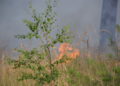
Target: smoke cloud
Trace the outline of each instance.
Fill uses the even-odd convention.
[[[56,11],[58,15],[58,20],[59,24],[63,26],[66,25],[70,25],[72,30],[77,34],[77,39],[85,33],[83,32],[87,32],[90,39],[90,43],[92,47],[93,46],[98,43],[99,37],[98,35],[99,31],[100,21],[102,5],[102,0],[58,0]],[[31,13],[29,7],[29,2],[32,2],[34,9],[35,7],[38,11],[42,11],[45,7],[45,0],[0,0],[0,48],[6,46],[6,48],[16,48],[19,44],[21,41],[15,38],[14,39],[14,35],[23,33],[27,32],[25,24],[21,21],[24,19],[30,19],[31,17]],[[118,10],[118,17],[117,23],[120,24],[120,11]],[[119,9],[120,7],[120,0],[119,2]],[[34,42],[31,43],[35,46]]]

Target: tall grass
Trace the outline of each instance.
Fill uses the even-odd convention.
[[[120,62],[116,60],[111,59],[103,60],[96,59],[90,58],[82,58],[80,57],[71,62],[66,64],[62,64],[58,66],[58,70],[59,69],[61,73],[61,77],[57,80],[57,86],[120,86]],[[17,79],[19,75],[20,75],[22,71],[25,71],[22,69],[18,69],[14,70],[11,65],[5,64],[0,64],[0,86],[35,86],[35,84],[33,80],[25,80],[21,82],[20,83]],[[46,84],[45,86],[50,86]],[[29,70],[26,72],[30,72]]]
[[[7,64],[0,64],[0,86],[34,86],[34,81],[28,80],[30,81],[25,80],[27,81],[20,82],[17,80],[19,75],[20,75],[23,70],[20,69],[14,70],[13,67]],[[28,72],[29,72],[29,71],[28,70]]]

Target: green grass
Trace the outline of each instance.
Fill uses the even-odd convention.
[[[120,68],[119,61],[110,59],[106,60],[101,60],[90,58],[80,58],[80,57],[70,63],[64,64],[59,65],[58,68],[61,72],[61,76],[57,81],[57,86],[120,86]],[[33,80],[26,80],[21,82],[17,81],[18,76],[22,73],[20,72],[25,70],[19,69],[15,70],[10,66],[6,64],[2,65],[1,63],[0,65],[0,86],[35,86]],[[50,85],[46,85],[44,86],[48,86]],[[30,72],[29,69],[28,72]]]

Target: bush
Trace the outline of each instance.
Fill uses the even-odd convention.
[[[30,49],[32,50],[16,49],[22,55],[16,60],[11,60],[11,62],[16,70],[16,68],[22,68],[27,71],[22,72],[22,74],[19,78],[18,80],[21,81],[25,80],[29,80],[31,79],[35,81],[37,86],[42,86],[46,84],[53,86],[53,81],[55,84],[55,82],[58,78],[60,75],[60,73],[57,67],[57,65],[64,62],[63,58],[58,61],[52,62],[52,57],[51,50],[56,44],[66,42],[70,42],[70,36],[68,33],[68,29],[70,28],[65,27],[61,29],[59,28],[58,27],[56,31],[56,25],[55,25],[56,20],[55,15],[56,15],[53,9],[53,2],[52,0],[48,0],[47,7],[43,13],[39,14],[37,14],[35,9],[33,9],[33,16],[32,14],[33,21],[28,20],[24,20],[24,22],[28,28],[30,32],[24,35],[17,35],[15,36],[19,39],[28,39],[32,40],[33,38],[38,39],[40,39],[41,42],[40,49],[36,48]],[[54,35],[52,34],[53,32],[54,34]]]

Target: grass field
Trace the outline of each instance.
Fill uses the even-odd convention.
[[[120,86],[120,62],[118,60],[108,59],[104,60],[89,58],[78,57],[78,58],[69,63],[65,64],[62,64],[58,66],[58,70],[59,69],[61,73],[61,77],[57,80],[57,86]],[[21,81],[21,82],[17,80],[17,79],[23,70],[24,71],[30,72],[29,70],[17,69],[13,69],[13,67],[7,64],[1,63],[0,66],[0,86],[35,86],[35,84],[33,80],[27,80]],[[50,86],[46,84],[45,86]]]

